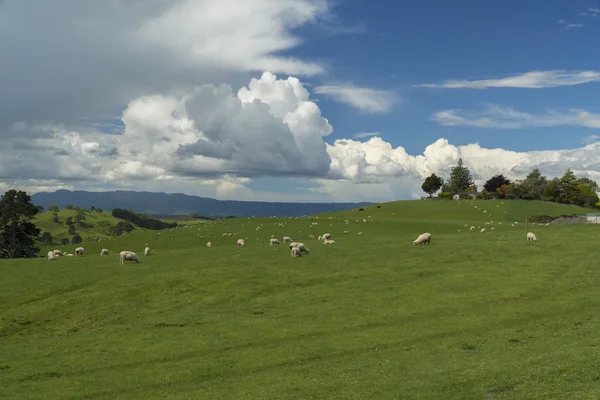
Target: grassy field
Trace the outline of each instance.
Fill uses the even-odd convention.
[[[600,225],[529,226],[538,238],[538,243],[527,243],[524,219],[533,214],[557,215],[587,212],[575,207],[524,201],[405,201],[366,207],[365,211],[350,211],[297,219],[235,219],[161,231],[140,231],[102,243],[84,244],[86,255],[79,258],[0,260],[0,399],[481,399],[597,399],[600,390],[597,348],[600,344],[600,269],[598,265]],[[288,245],[268,246],[271,235],[281,239],[285,234],[305,243],[312,253],[297,259],[290,258]],[[125,249],[139,253],[142,263],[119,265],[118,252]],[[482,233],[465,230],[464,224],[480,226],[492,219],[495,230]],[[412,242],[421,232],[432,232],[432,245],[412,246]],[[307,237],[329,232],[336,243],[328,246]],[[102,246],[114,251],[110,256],[98,256]],[[153,250],[151,257],[142,256],[146,242]],[[247,238],[244,249],[235,246],[238,237]]]
[[[77,233],[84,239],[93,236],[105,237],[110,236],[108,232],[109,228],[124,220],[113,217],[110,211],[99,212],[95,211],[84,210],[84,217],[86,218],[83,222],[90,227],[83,227],[75,223]],[[59,224],[53,221],[54,212],[48,211],[41,213],[36,216],[35,223],[42,232],[50,232],[55,242],[60,242],[60,239],[66,238],[71,239],[73,235],[68,234],[68,226],[66,223],[67,217],[74,217],[78,214],[77,210],[62,209],[57,213],[59,218]]]

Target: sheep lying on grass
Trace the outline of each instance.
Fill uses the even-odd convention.
[[[53,250],[54,255],[57,256],[63,256],[63,255],[62,251],[58,250]]]
[[[537,238],[535,234],[531,232],[528,232],[526,236],[528,242],[537,242]]]
[[[297,257],[301,257],[301,250],[297,247],[292,247],[290,251],[291,257],[295,258]]]
[[[207,242],[207,247],[210,247],[208,248],[212,247],[212,243],[211,242]]]
[[[109,255],[110,253],[111,252],[107,249],[102,249],[100,253],[101,256],[105,255]]]
[[[64,256],[71,257],[72,257],[75,255],[71,253],[67,253],[65,254],[64,255]]]
[[[130,251],[121,251],[120,254],[120,264],[124,264],[124,261],[127,260],[131,262],[134,262],[139,263],[139,258],[134,252]]]
[[[48,261],[49,260],[55,260],[56,258],[55,253],[53,251],[49,251],[47,254]]]
[[[333,244],[336,242],[333,240],[325,239],[323,243],[324,244]]]
[[[413,241],[413,245],[430,244],[431,238],[431,234],[429,233],[424,233],[420,235],[419,235],[415,241]]]
[[[273,245],[277,245],[282,243],[277,239],[275,238],[271,238],[270,241],[269,245],[271,246]],[[284,240],[285,242],[285,237]]]

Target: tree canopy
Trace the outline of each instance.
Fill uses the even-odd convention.
[[[468,191],[474,184],[473,178],[470,170],[464,164],[462,158],[460,158],[457,165],[451,169],[449,181],[449,186],[453,192]]]
[[[31,198],[23,191],[10,190],[5,192],[0,201],[0,258],[19,258],[34,257],[40,249],[35,246],[35,239],[39,236],[41,232],[32,221],[35,216],[39,212],[38,208],[31,203]]]
[[[438,176],[434,173],[433,173],[425,179],[422,185],[422,190],[430,196],[430,197],[441,188],[444,182],[442,178]]]
[[[489,192],[495,192],[504,185],[508,185],[511,183],[510,180],[503,175],[502,174],[498,174],[489,179],[484,185],[484,189]]]

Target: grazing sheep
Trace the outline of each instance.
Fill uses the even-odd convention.
[[[480,233],[484,233],[486,230],[486,228],[482,228],[480,231]]]
[[[105,255],[109,255],[110,253],[111,252],[107,249],[102,249],[100,253],[101,256]]]
[[[300,251],[307,253],[307,254],[311,252],[310,251],[303,243],[297,242],[294,242],[290,243],[290,249],[296,247],[300,249]]]
[[[415,241],[413,241],[413,245],[430,244],[431,238],[431,234],[429,233],[424,233],[420,235],[419,235]]]
[[[144,255],[146,256],[150,255],[150,249],[149,247],[145,247],[144,251]]]
[[[287,236],[285,236],[283,237],[283,241],[284,243],[288,242],[292,242],[292,241],[291,237]]]
[[[139,258],[134,252],[130,251],[121,251],[120,254],[120,264],[124,264],[124,261],[127,260],[131,262],[134,262],[139,263]]]
[[[82,256],[84,252],[84,248],[83,247],[79,247],[75,249],[75,254],[78,256]]]
[[[271,238],[270,241],[269,245],[271,246],[277,244],[281,244],[281,243],[278,239],[274,238]]]
[[[527,237],[527,241],[536,242],[537,242],[537,238],[535,234],[531,232],[528,232],[526,236]]]
[[[322,239],[329,239],[331,238],[331,234],[330,233],[326,233],[322,235]]]
[[[207,242],[207,247],[210,247],[208,248],[212,247],[212,243],[211,242]]]
[[[245,246],[245,242],[244,239],[238,239],[237,241],[237,245],[238,247],[242,247]]]
[[[53,251],[49,251],[47,254],[47,256],[48,260],[52,260],[56,259],[55,254]]]
[[[59,250],[53,250],[54,255],[57,256],[63,256],[63,252]]]
[[[290,253],[293,258],[300,257],[301,257],[301,250],[297,247],[293,247],[292,249],[291,247]]]

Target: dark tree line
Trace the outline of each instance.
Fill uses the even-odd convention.
[[[431,196],[441,188],[438,198],[449,198],[457,194],[462,198],[475,194],[478,199],[492,199],[496,198],[509,199],[542,200],[593,208],[600,207],[598,192],[599,187],[598,183],[587,177],[577,177],[569,168],[561,178],[548,179],[542,175],[539,169],[535,167],[524,179],[512,181],[501,174],[495,175],[486,181],[481,192],[477,192],[477,188],[473,182],[472,174],[460,158],[458,165],[452,168],[448,181],[444,182],[442,178],[434,174],[426,178],[421,188]]]
[[[118,208],[112,209],[112,216],[116,218],[123,219],[142,228],[153,230],[159,230],[176,227],[178,223],[169,223],[156,219],[149,218],[141,214],[135,213],[131,211]]]

